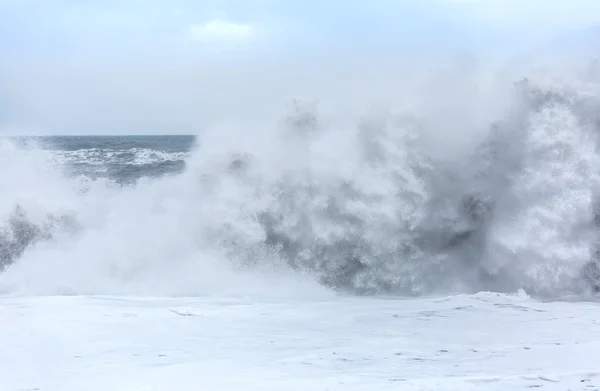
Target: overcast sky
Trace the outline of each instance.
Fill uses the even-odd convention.
[[[4,132],[93,134],[160,133],[196,133],[206,126],[235,118],[248,118],[273,111],[274,107],[293,97],[334,101],[352,100],[355,105],[368,104],[370,100],[386,101],[407,78],[400,75],[399,67],[408,67],[407,57],[419,62],[443,50],[480,55],[514,50],[600,23],[600,0],[310,0],[300,1],[252,0],[201,1],[193,0],[0,0],[0,126]]]

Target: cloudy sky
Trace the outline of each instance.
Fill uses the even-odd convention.
[[[237,116],[247,116],[275,103],[296,96],[317,99],[344,99],[351,84],[356,95],[368,89],[372,96],[386,96],[384,89],[394,74],[392,60],[447,49],[481,53],[520,48],[572,31],[583,30],[600,22],[600,0],[353,0],[306,1],[248,0],[201,1],[193,0],[0,0],[0,127],[6,132],[85,133],[193,133],[206,125]],[[359,85],[355,86],[357,75],[364,75]]]

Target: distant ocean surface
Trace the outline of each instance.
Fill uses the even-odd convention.
[[[122,184],[130,184],[142,177],[156,177],[171,173],[179,173],[185,168],[185,160],[194,144],[196,137],[191,135],[178,135],[166,136],[46,136],[22,138],[16,138],[20,143],[29,141],[33,141],[44,148],[52,151],[59,163],[65,166],[69,174],[78,175],[83,175],[93,178],[105,177]]]

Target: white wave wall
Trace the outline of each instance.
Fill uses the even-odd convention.
[[[181,175],[142,179],[134,186],[121,187],[109,181],[67,177],[55,153],[33,146],[22,147],[5,140],[1,142],[0,191],[4,221],[18,206],[32,222],[42,225],[52,216],[70,216],[72,224],[51,226],[53,236],[29,247],[0,276],[0,291],[12,294],[267,295],[297,297],[341,292],[406,295],[494,290],[510,291],[523,288],[532,294],[553,294],[573,290],[582,266],[589,261],[596,242],[592,211],[598,187],[598,91],[595,79],[575,73],[561,82],[537,71],[510,75],[493,71],[473,72],[474,65],[462,63],[435,74],[422,71],[420,89],[406,72],[390,80],[391,89],[380,96],[398,96],[385,102],[356,98],[353,105],[336,105],[335,99],[299,102],[278,116],[236,120],[236,114],[201,133]],[[465,196],[475,194],[491,208],[484,224],[474,227],[460,206]],[[456,247],[446,245],[456,233],[471,229],[477,233]],[[518,88],[513,84],[528,77]],[[403,90],[401,80],[411,86]]]

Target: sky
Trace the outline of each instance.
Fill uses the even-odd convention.
[[[46,133],[119,133],[194,132],[210,123],[257,112],[259,103],[268,107],[295,94],[315,98],[341,99],[349,93],[335,95],[342,83],[332,81],[343,67],[349,78],[371,71],[381,79],[370,91],[375,97],[390,82],[395,66],[392,62],[416,55],[450,50],[479,53],[521,48],[557,36],[600,24],[600,1],[590,0],[340,0],[318,1],[235,0],[213,1],[181,0],[0,0],[0,129],[25,132],[34,129]],[[298,82],[298,71],[302,76],[307,82]]]

